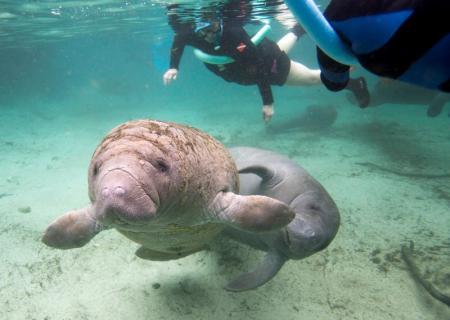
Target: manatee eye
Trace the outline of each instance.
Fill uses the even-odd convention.
[[[155,165],[155,166],[159,171],[164,173],[168,171],[169,171],[169,165],[165,160],[161,159],[157,159]]]
[[[96,163],[93,168],[93,176],[96,176],[98,174],[99,168],[98,164]]]

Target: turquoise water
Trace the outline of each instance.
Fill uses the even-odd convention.
[[[167,24],[164,3],[145,1],[3,1],[0,5],[0,244],[0,319],[338,319],[450,319],[449,309],[429,296],[411,277],[399,252],[402,245],[414,240],[416,251],[414,257],[422,273],[443,292],[450,294],[450,212],[450,132],[449,105],[437,118],[427,118],[425,104],[386,104],[362,110],[351,103],[344,93],[331,93],[320,87],[274,87],[275,114],[270,127],[264,125],[260,114],[261,103],[257,88],[227,83],[207,71],[188,48],[183,57],[178,78],[171,86],[164,86],[162,80],[172,33]],[[327,249],[304,260],[288,262],[272,281],[254,291],[236,294],[222,289],[227,280],[257,264],[263,253],[220,238],[213,248],[179,260],[164,262],[143,261],[133,256],[137,246],[114,231],[101,233],[84,248],[64,251],[47,248],[40,241],[43,231],[52,220],[67,211],[87,205],[87,170],[93,151],[108,131],[127,120],[147,118],[188,124],[208,132],[228,147],[240,145],[264,148],[286,155],[300,164],[328,190],[340,209],[342,224],[337,236]],[[297,44],[289,56],[311,67],[317,67],[313,43],[306,37]],[[269,36],[276,41],[287,29],[275,19],[272,9],[260,14],[272,19],[273,29]],[[307,115],[312,106],[324,106],[336,111],[336,118],[321,114]],[[367,76],[372,89],[377,80],[358,69],[353,74]]]

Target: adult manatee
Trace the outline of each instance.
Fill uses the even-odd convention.
[[[251,232],[272,231],[285,225],[293,219],[294,214],[286,204],[281,201],[268,197],[255,195],[238,195],[238,173],[233,160],[224,146],[210,136],[194,128],[173,123],[147,120],[126,122],[112,130],[102,141],[93,155],[88,172],[89,196],[91,204],[85,208],[68,212],[54,221],[47,229],[43,237],[43,242],[49,246],[62,249],[81,247],[87,243],[99,232],[113,227],[126,237],[142,245],[135,253],[141,258],[153,260],[166,260],[180,258],[203,249],[227,226]]]

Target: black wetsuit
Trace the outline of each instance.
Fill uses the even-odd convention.
[[[432,89],[436,89],[450,93],[450,0],[332,0],[326,9],[324,14],[334,28],[355,55],[363,67],[380,76],[396,79]],[[349,74],[349,66],[341,64],[337,62],[318,49],[318,59],[322,71],[321,75],[323,83],[331,90],[335,91],[343,89],[348,82]]]
[[[216,43],[212,44],[201,38],[190,29],[182,31],[180,29],[175,35],[172,47],[170,61],[170,68],[178,69],[181,57],[185,46],[188,45],[199,49],[208,54],[227,56],[233,58],[235,62],[223,65],[217,65],[204,63],[208,69],[228,82],[234,82],[243,85],[257,85],[259,89],[264,105],[269,105],[273,103],[273,98],[271,85],[283,85],[287,78],[290,68],[290,60],[286,53],[280,50],[276,43],[266,38],[257,46],[252,43],[250,37],[241,25],[234,25],[230,23],[224,23],[221,34]]]

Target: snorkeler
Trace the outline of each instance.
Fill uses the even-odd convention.
[[[428,117],[436,117],[441,114],[446,104],[450,104],[450,94],[435,90],[432,90],[417,86],[404,82],[397,81],[386,78],[380,78],[375,85],[370,91],[370,107],[376,107],[385,104],[412,105],[422,105],[428,107],[426,112]],[[348,100],[352,103],[356,103],[355,99],[350,95],[348,95]]]
[[[290,60],[287,54],[304,31],[298,24],[291,31],[276,43],[265,37],[257,46],[252,42],[250,37],[245,30],[242,23],[235,23],[217,18],[212,18],[192,24],[185,24],[173,23],[173,14],[172,21],[169,17],[169,21],[175,33],[170,56],[170,66],[163,76],[163,81],[167,85],[177,78],[180,60],[185,46],[189,45],[211,55],[227,56],[232,58],[234,62],[220,65],[216,64],[205,63],[206,67],[212,72],[227,81],[245,85],[257,85],[263,102],[262,112],[264,121],[268,122],[274,114],[273,100],[271,85],[281,86],[286,85],[299,86],[321,84],[320,70],[310,69],[295,61]],[[350,80],[346,87],[354,93],[361,107],[366,107],[369,102],[369,96],[365,80],[361,78]]]
[[[366,1],[344,0],[332,0],[324,12],[325,16],[344,43],[350,50],[364,68],[377,75],[410,83],[430,89],[450,92],[450,24],[448,18],[450,14],[450,0],[396,0],[388,1],[380,0]],[[339,91],[346,87],[349,77],[349,66],[338,62],[318,48],[317,52],[319,64],[322,71],[322,80],[326,87],[333,91]],[[434,115],[439,113],[440,106],[433,107],[429,114]]]

